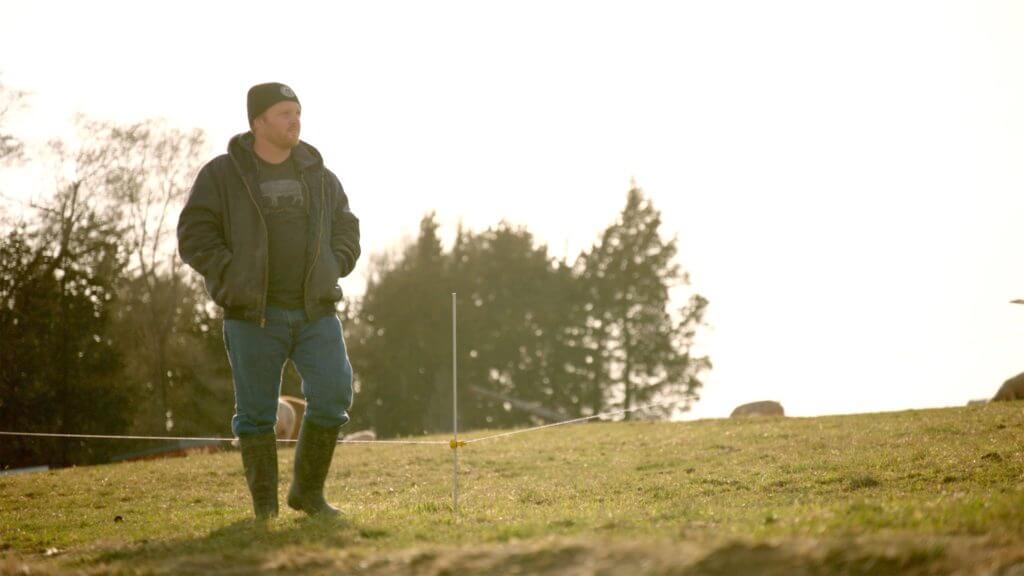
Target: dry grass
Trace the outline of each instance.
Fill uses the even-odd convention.
[[[341,522],[311,520],[289,510],[265,528],[253,525],[238,452],[65,470],[0,479],[0,572],[18,572],[24,565],[43,573],[251,573],[255,572],[397,574],[727,574],[748,572],[790,574],[996,573],[1024,568],[1024,406],[1017,404],[802,419],[714,420],[686,423],[600,423],[557,428],[460,448],[461,517],[456,521],[451,512],[451,455],[448,447],[343,445],[337,450],[327,496],[347,513]],[[282,496],[287,487],[292,451],[281,449]]]

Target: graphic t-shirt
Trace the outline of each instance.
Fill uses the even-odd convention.
[[[279,164],[271,164],[259,159],[259,195],[260,207],[267,224],[269,240],[269,272],[268,305],[288,309],[300,309],[304,307],[303,291],[305,271],[305,255],[307,243],[308,204],[294,161],[290,158]]]

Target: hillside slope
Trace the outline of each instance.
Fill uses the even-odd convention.
[[[252,573],[259,570],[295,573],[432,574],[578,573],[725,574],[751,571],[785,574],[1024,573],[1024,402],[975,407],[812,418],[713,420],[683,423],[596,423],[559,427],[460,447],[460,518],[451,512],[451,449],[439,446],[341,445],[327,485],[328,498],[345,509],[343,522],[309,520],[288,509],[266,529],[253,525],[238,452],[65,470],[0,478],[0,571],[13,573],[29,567],[33,573]],[[292,449],[281,448],[282,497],[290,479]]]

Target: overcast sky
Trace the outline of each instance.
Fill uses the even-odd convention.
[[[294,88],[303,104],[303,138],[318,147],[341,178],[363,227],[364,252],[380,252],[415,234],[422,214],[435,209],[449,239],[458,221],[478,230],[504,219],[527,227],[559,257],[587,248],[621,208],[633,177],[664,214],[666,236],[678,236],[680,262],[692,275],[693,287],[711,301],[701,343],[715,365],[692,417],[724,417],[740,402],[774,398],[797,416],[959,405],[991,395],[1003,380],[1024,370],[1024,307],[1007,303],[1024,295],[1024,1],[945,1],[485,2],[19,2],[0,2],[0,82],[31,94],[8,128],[33,145],[71,134],[73,114],[129,122],[155,117],[208,132],[211,156],[224,150],[229,136],[246,129],[245,93],[250,84],[281,80]],[[18,197],[45,192],[51,183],[33,163],[0,175],[2,192]],[[363,289],[359,278],[346,280],[349,293]]]

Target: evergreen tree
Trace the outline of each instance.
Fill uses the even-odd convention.
[[[445,262],[433,214],[422,219],[418,240],[406,248],[396,260],[381,256],[374,260],[365,295],[354,315],[357,319],[349,322],[349,348],[357,378],[357,394],[353,408],[353,427],[370,426],[381,436],[417,435],[436,428],[432,421],[433,396],[443,378],[450,354],[450,342],[439,336],[447,325],[444,321],[450,313],[444,287]]]
[[[675,315],[669,308],[671,289],[688,284],[688,277],[675,261],[677,250],[675,238],[666,242],[660,237],[661,214],[634,184],[628,193],[626,205],[616,222],[607,228],[591,251],[580,258],[577,269],[586,286],[586,318],[584,336],[585,362],[580,368],[587,383],[587,399],[591,414],[614,408],[631,409],[646,403],[679,399],[687,409],[701,384],[697,377],[701,371],[710,367],[708,359],[691,357],[694,332],[702,320],[707,301],[697,294]]]
[[[201,287],[182,276],[173,245],[168,246],[170,217],[194,168],[202,133],[184,134],[147,122],[126,127],[86,122],[81,125],[84,145],[71,147],[57,141],[52,147],[56,173],[64,177],[53,197],[36,206],[39,216],[34,226],[18,225],[3,241],[4,262],[0,273],[0,325],[4,358],[0,366],[0,418],[8,429],[74,433],[166,432],[175,406],[183,407],[177,430],[189,433],[227,429],[232,405],[230,380],[217,320],[201,302]],[[127,443],[32,440],[15,448],[17,461],[58,465],[101,461],[134,448]],[[210,351],[211,340],[219,346],[217,354]]]
[[[126,259],[118,247],[116,229],[83,202],[77,182],[59,193],[45,214],[40,230],[30,231],[25,225],[14,228],[0,242],[0,387],[0,426],[8,430],[82,434],[89,433],[117,434],[125,432],[131,420],[129,388],[120,377],[123,360],[110,335],[110,308],[116,301],[116,284]],[[24,438],[0,444],[0,466],[13,467],[34,464],[57,466],[103,461],[118,449],[109,443],[78,440]]]
[[[671,310],[670,292],[689,283],[675,259],[677,242],[659,238],[660,215],[634,186],[618,221],[606,230],[592,250],[579,258],[575,269],[554,261],[528,230],[505,223],[478,233],[458,230],[451,252],[443,251],[433,214],[422,219],[419,237],[396,254],[375,257],[364,297],[343,311],[356,378],[353,427],[372,427],[383,437],[442,432],[451,430],[451,292],[458,293],[458,348],[460,427],[468,429],[528,425],[596,413],[618,406],[634,408],[643,403],[673,399],[688,407],[701,385],[698,377],[711,363],[691,353],[696,331],[701,324],[707,301],[695,293],[681,309]],[[670,410],[652,413],[663,418]]]
[[[470,427],[505,427],[559,420],[579,412],[574,376],[565,367],[573,350],[566,343],[566,328],[572,325],[573,280],[571,269],[553,262],[545,246],[537,246],[529,230],[502,223],[479,234],[460,233],[453,251],[453,290],[459,293],[460,380],[466,382],[461,391],[462,420]]]
[[[451,292],[458,293],[458,346],[460,423],[465,428],[514,426],[562,419],[579,413],[579,378],[570,370],[577,350],[570,342],[578,285],[568,267],[554,263],[543,246],[536,246],[529,231],[504,224],[477,234],[459,231],[450,253],[443,252],[432,214],[423,220],[419,238],[397,257],[376,259],[364,299],[346,315],[351,355],[356,370],[357,392],[352,425],[373,427],[383,436],[451,431]]]

